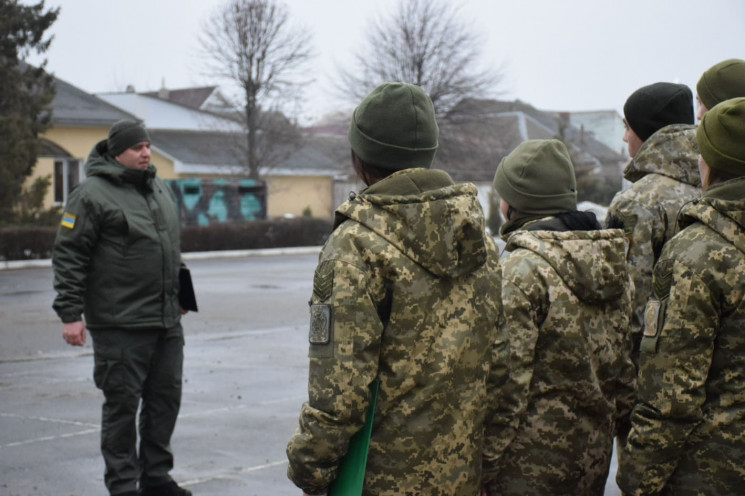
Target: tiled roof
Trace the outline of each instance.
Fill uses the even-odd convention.
[[[220,166],[239,167],[245,162],[245,134],[202,131],[179,131],[154,129],[149,131],[153,146],[185,165],[215,166],[216,171]],[[337,145],[324,138],[314,138],[305,142],[296,150],[279,148],[278,153],[287,153],[287,157],[275,169],[286,173],[293,171],[300,173],[313,171],[319,173],[335,173],[349,165],[339,160],[341,153]],[[348,144],[344,149],[348,154]]]
[[[160,98],[192,108],[197,109],[201,109],[206,100],[213,94],[217,87],[215,86],[206,86],[204,87],[199,87],[170,90],[164,89],[164,90],[140,93],[143,95]]]
[[[131,119],[138,120],[135,116],[116,107],[95,96],[85,92],[74,86],[62,80],[55,77],[56,94],[51,104],[53,125],[84,126],[110,126],[117,121],[123,119]]]

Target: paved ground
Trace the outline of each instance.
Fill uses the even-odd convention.
[[[306,395],[307,367],[307,304],[317,255],[298,252],[290,255],[197,260],[190,261],[200,306],[200,313],[188,315],[184,322],[186,335],[184,392],[182,409],[173,442],[176,460],[173,476],[199,496],[299,495],[299,491],[286,479],[285,443],[296,426],[299,408]],[[53,296],[49,267],[0,271],[0,439],[0,496],[90,496],[106,494],[102,479],[103,464],[98,449],[101,395],[92,382],[92,354],[89,342],[83,349],[69,347],[61,341],[61,328],[50,306]],[[620,495],[612,483],[606,495]]]

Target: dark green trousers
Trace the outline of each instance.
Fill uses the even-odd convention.
[[[94,353],[94,383],[104,394],[105,399],[102,410],[101,449],[105,463],[105,483],[111,495],[136,490],[138,479],[142,486],[159,485],[170,481],[169,471],[173,468],[173,457],[170,447],[170,441],[179,411],[181,398],[184,337],[182,327],[179,325],[170,329],[126,330],[117,329],[91,330]],[[138,423],[140,436],[139,455],[137,448],[137,431]],[[139,407],[139,423],[137,417]]]

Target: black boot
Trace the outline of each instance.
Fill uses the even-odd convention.
[[[176,482],[172,480],[165,484],[154,486],[147,486],[140,489],[140,496],[192,496],[191,491],[180,487]]]

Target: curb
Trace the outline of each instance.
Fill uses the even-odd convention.
[[[229,258],[236,258],[256,256],[297,255],[314,254],[319,254],[322,246],[312,246],[310,247],[296,247],[244,250],[233,250],[202,252],[194,252],[182,253],[182,259],[186,261],[191,260],[199,260]],[[52,266],[51,259],[42,259],[40,260],[26,260],[4,261],[0,262],[0,271],[29,268],[48,268]]]

